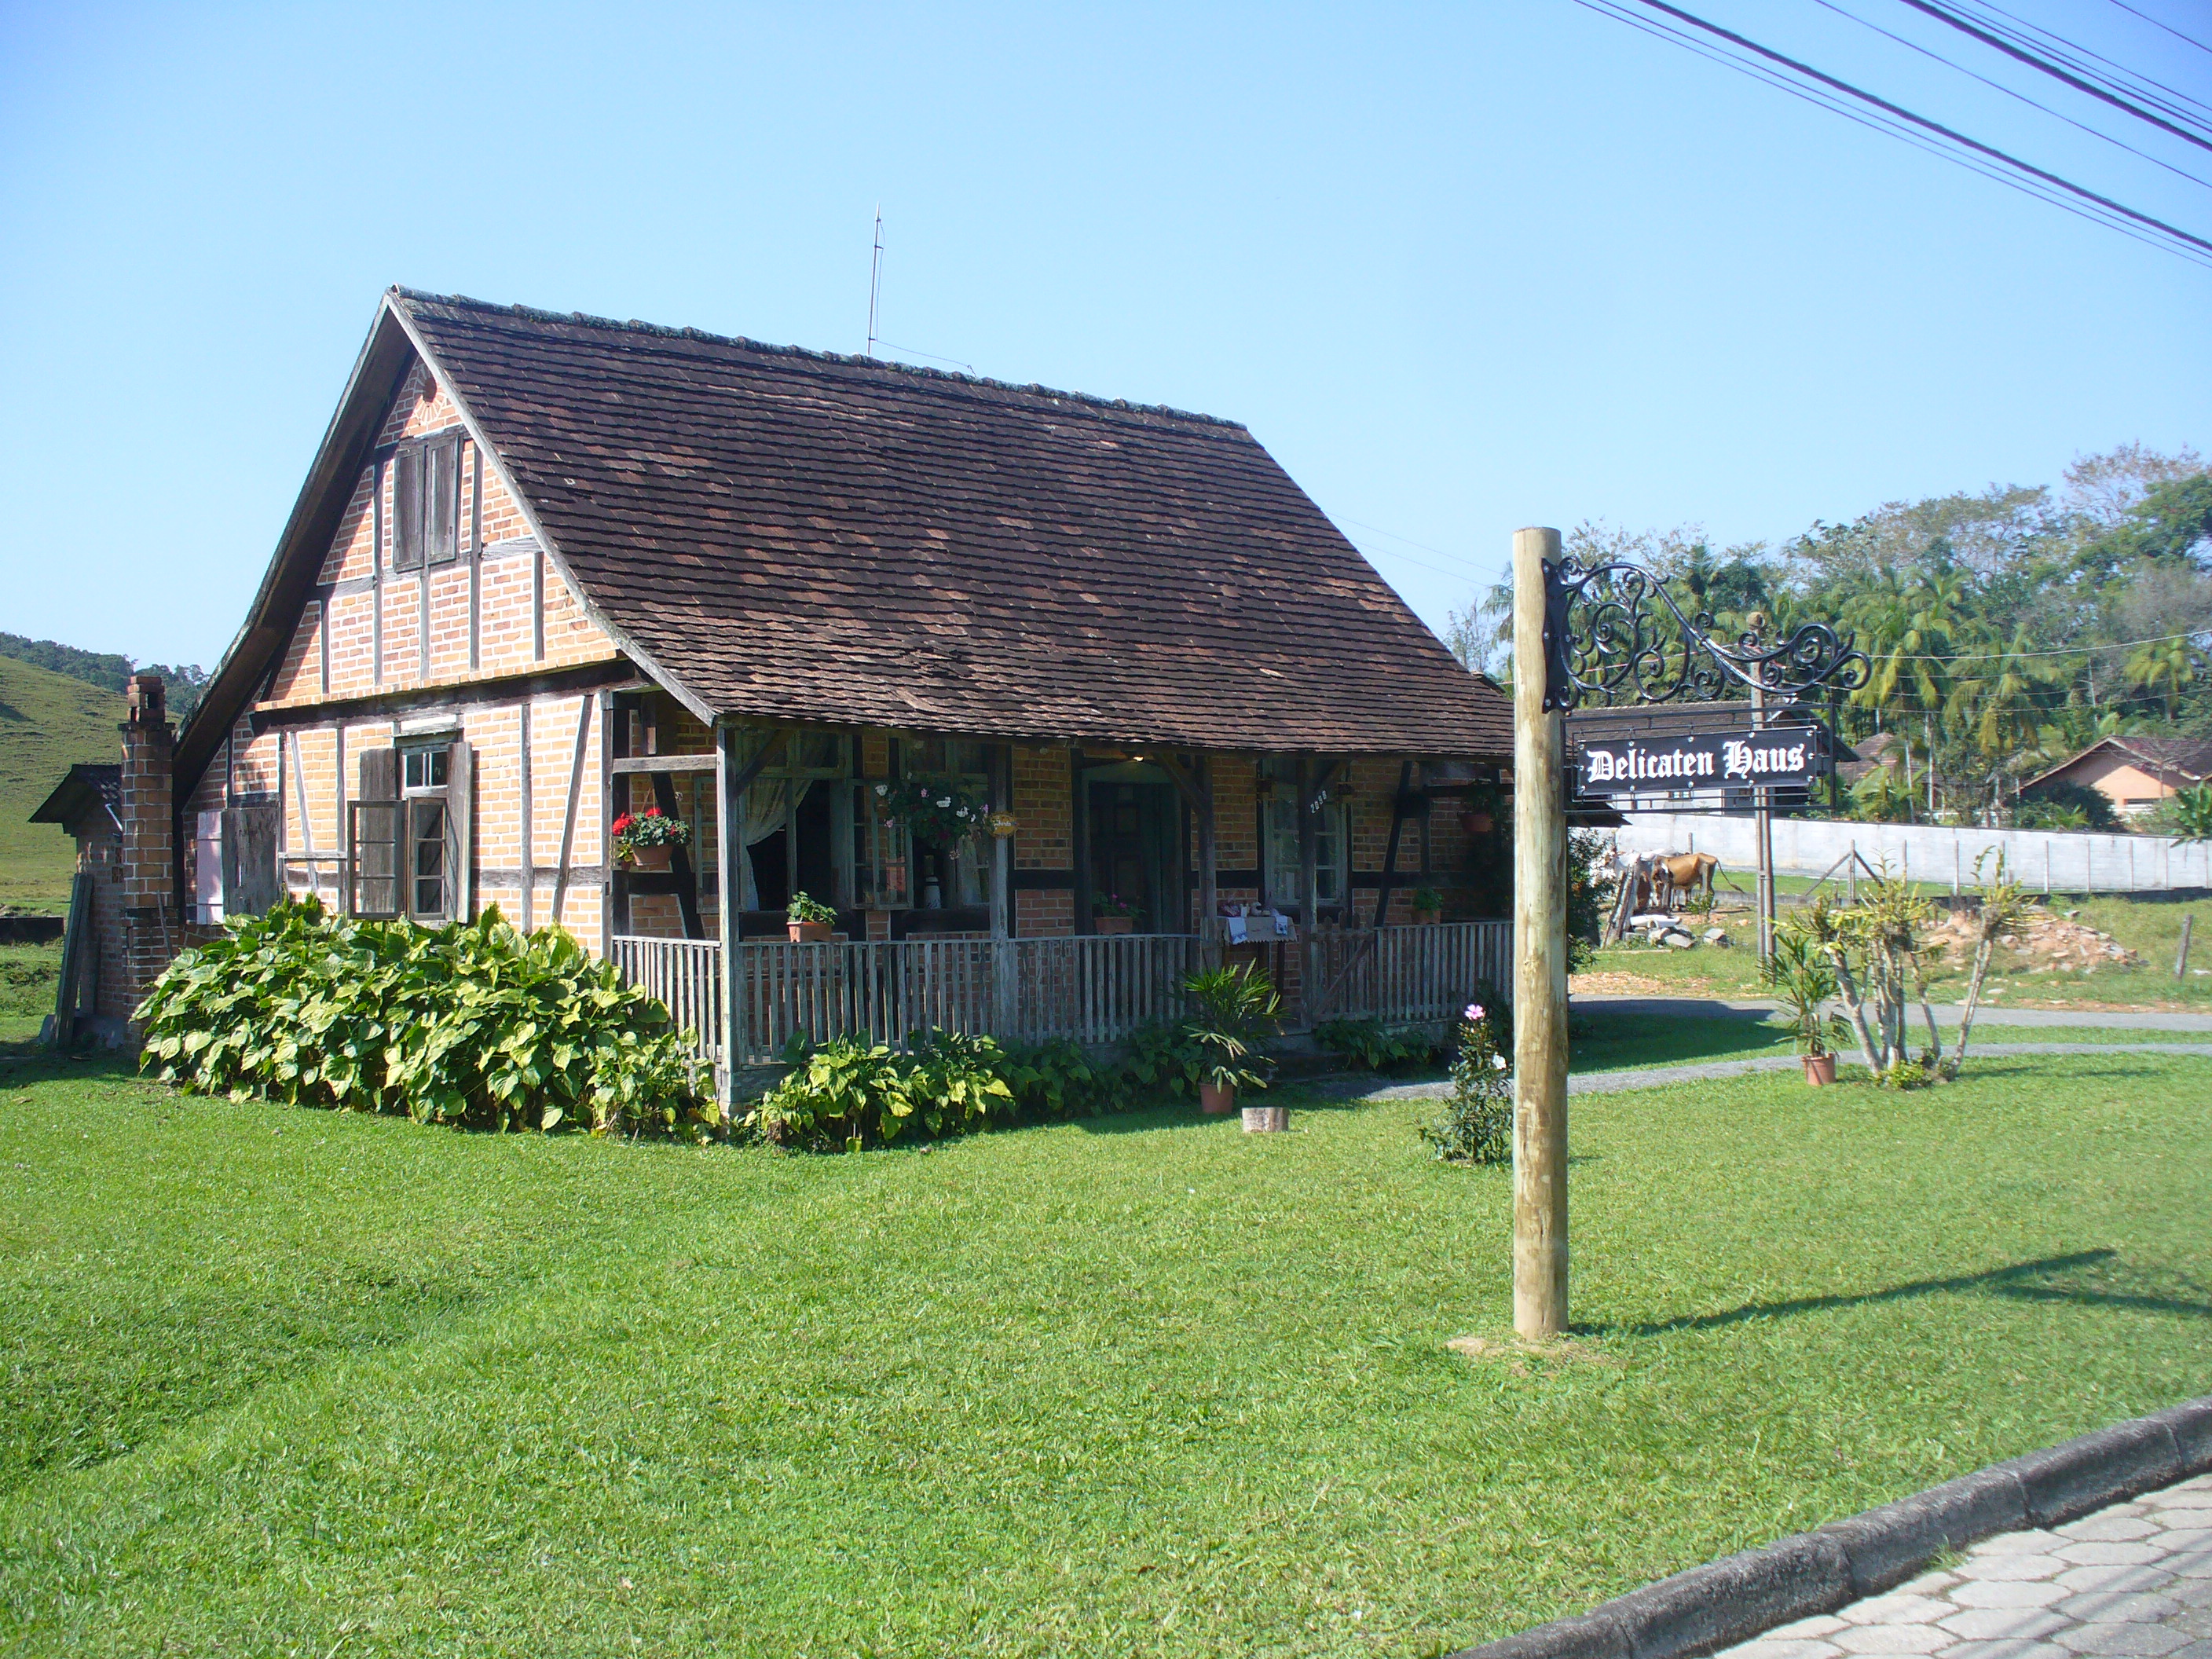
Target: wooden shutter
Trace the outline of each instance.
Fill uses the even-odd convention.
[[[221,851],[222,867],[222,909],[226,917],[264,915],[271,908],[278,894],[276,840],[280,809],[274,805],[227,808],[222,814]]]
[[[473,818],[474,794],[473,750],[464,739],[451,744],[447,792],[447,917],[452,920],[468,921],[474,917]]]
[[[398,799],[399,794],[398,753],[396,748],[387,746],[362,750],[358,757],[358,779],[357,799],[368,801],[387,801]]]
[[[358,799],[349,804],[348,848],[351,874],[349,907],[355,915],[387,919],[398,915],[402,816],[397,804],[399,793],[398,753],[395,748],[387,746],[362,750],[357,759]]]
[[[420,568],[424,560],[424,450],[418,443],[403,446],[395,455],[393,502],[392,569],[396,572]]]
[[[220,809],[203,810],[197,814],[193,864],[194,921],[203,923],[220,923],[223,919],[222,841],[223,813]]]
[[[459,441],[457,434],[434,441],[424,449],[425,521],[426,559],[430,563],[453,562],[457,557],[459,496]]]

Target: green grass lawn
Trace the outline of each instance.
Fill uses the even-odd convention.
[[[118,725],[125,713],[122,696],[14,659],[0,656],[0,904],[52,915],[66,911],[75,861],[75,843],[58,827],[29,823],[28,816],[61,781],[73,762],[114,763],[120,757]]]
[[[1533,1361],[1464,1360],[1443,1345],[1507,1320],[1509,1176],[1425,1162],[1412,1132],[1428,1103],[1302,1104],[1290,1136],[1255,1138],[1184,1109],[843,1158],[451,1133],[396,1121],[181,1098],[95,1063],[1,1063],[0,1648],[27,1654],[1431,1654],[1578,1608],[1659,1574],[1896,1496],[2002,1456],[2212,1389],[2212,1067],[2194,1060],[2119,1056],[1988,1062],[1956,1086],[1905,1097],[1767,1077],[1579,1101],[1576,1105],[1576,1352]]]

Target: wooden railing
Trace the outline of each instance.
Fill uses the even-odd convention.
[[[738,1065],[770,1063],[794,1032],[817,1041],[862,1030],[896,1048],[911,1035],[931,1029],[992,1034],[1013,1042],[1066,1038],[1088,1044],[1116,1041],[1144,1024],[1175,1016],[1183,1008],[1180,983],[1193,964],[1195,941],[1183,935],[812,943],[751,942],[738,946],[736,1054]]]
[[[1183,979],[1200,961],[1200,941],[1181,933],[993,939],[822,942],[751,941],[737,946],[734,1018],[726,1033],[721,1014],[719,943],[617,935],[611,957],[625,976],[665,1001],[678,1026],[697,1031],[701,1054],[718,1069],[773,1064],[794,1032],[817,1042],[864,1031],[896,1048],[930,1028],[992,1035],[1013,1042],[1064,1038],[1091,1045],[1120,1040],[1142,1026],[1184,1013]],[[1501,996],[1510,993],[1511,925],[1503,921],[1440,924],[1320,933],[1314,940],[1318,1004],[1308,1006],[1308,1018],[1370,1018],[1393,1024],[1450,1020],[1483,984]]]
[[[678,1029],[693,1033],[700,1057],[715,1068],[718,1089],[726,1064],[720,978],[720,947],[718,942],[654,937],[616,935],[611,942],[611,957],[627,981],[643,988],[665,1005]]]
[[[1455,1018],[1480,986],[1501,999],[1510,999],[1512,988],[1512,924],[1504,920],[1388,927],[1376,930],[1323,930],[1314,938],[1316,988],[1308,1005],[1309,1019],[1371,1018],[1389,1024],[1449,1021]]]

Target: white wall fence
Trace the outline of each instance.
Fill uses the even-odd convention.
[[[1927,883],[1971,887],[1977,861],[1986,857],[1988,868],[2001,853],[2014,878],[2031,890],[2064,892],[2136,892],[2212,888],[2212,845],[2181,842],[2169,836],[1885,824],[1776,817],[1771,827],[1777,873],[1818,878],[1855,849],[1869,865]],[[1750,872],[1757,866],[1753,819],[1693,814],[1637,813],[1617,835],[1623,851],[1638,854],[1700,851],[1717,856],[1727,872]]]
[[[721,1079],[729,1069],[773,1064],[794,1033],[818,1042],[861,1031],[895,1047],[932,1028],[1032,1042],[1063,1038],[1091,1045],[1121,1040],[1140,1027],[1186,1013],[1182,980],[1200,963],[1200,941],[1185,934],[1133,934],[1008,939],[741,943],[738,949],[734,1030],[724,1018],[718,942],[617,935],[610,956],[625,978],[662,1000]],[[1389,1024],[1449,1020],[1486,981],[1496,995],[1510,995],[1511,924],[1501,921],[1385,927],[1377,933],[1323,934],[1316,943],[1318,989],[1328,999],[1323,1018],[1372,1018]]]

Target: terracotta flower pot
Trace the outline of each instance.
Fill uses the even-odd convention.
[[[1224,1115],[1235,1109],[1236,1091],[1235,1088],[1201,1082],[1199,1091],[1200,1108],[1206,1115]]]
[[[1100,915],[1094,917],[1094,931],[1100,934],[1129,934],[1133,932],[1134,918],[1128,916]]]
[[[1463,830],[1469,834],[1489,834],[1493,829],[1493,817],[1486,812],[1468,811],[1461,813],[1460,821]]]
[[[671,868],[673,848],[670,843],[635,848],[628,860],[630,867],[638,871],[664,872]]]
[[[1414,925],[1434,925],[1440,920],[1441,911],[1434,908],[1416,908],[1412,913],[1412,921]]]
[[[1832,1053],[1805,1056],[1803,1060],[1806,1080],[1808,1085],[1818,1086],[1835,1084],[1837,1078],[1837,1056]]]
[[[1243,1129],[1248,1133],[1286,1132],[1289,1127],[1289,1115],[1287,1107],[1275,1106],[1248,1106],[1242,1109]]]
[[[832,924],[811,921],[787,921],[787,931],[790,942],[820,943],[832,940]]]

